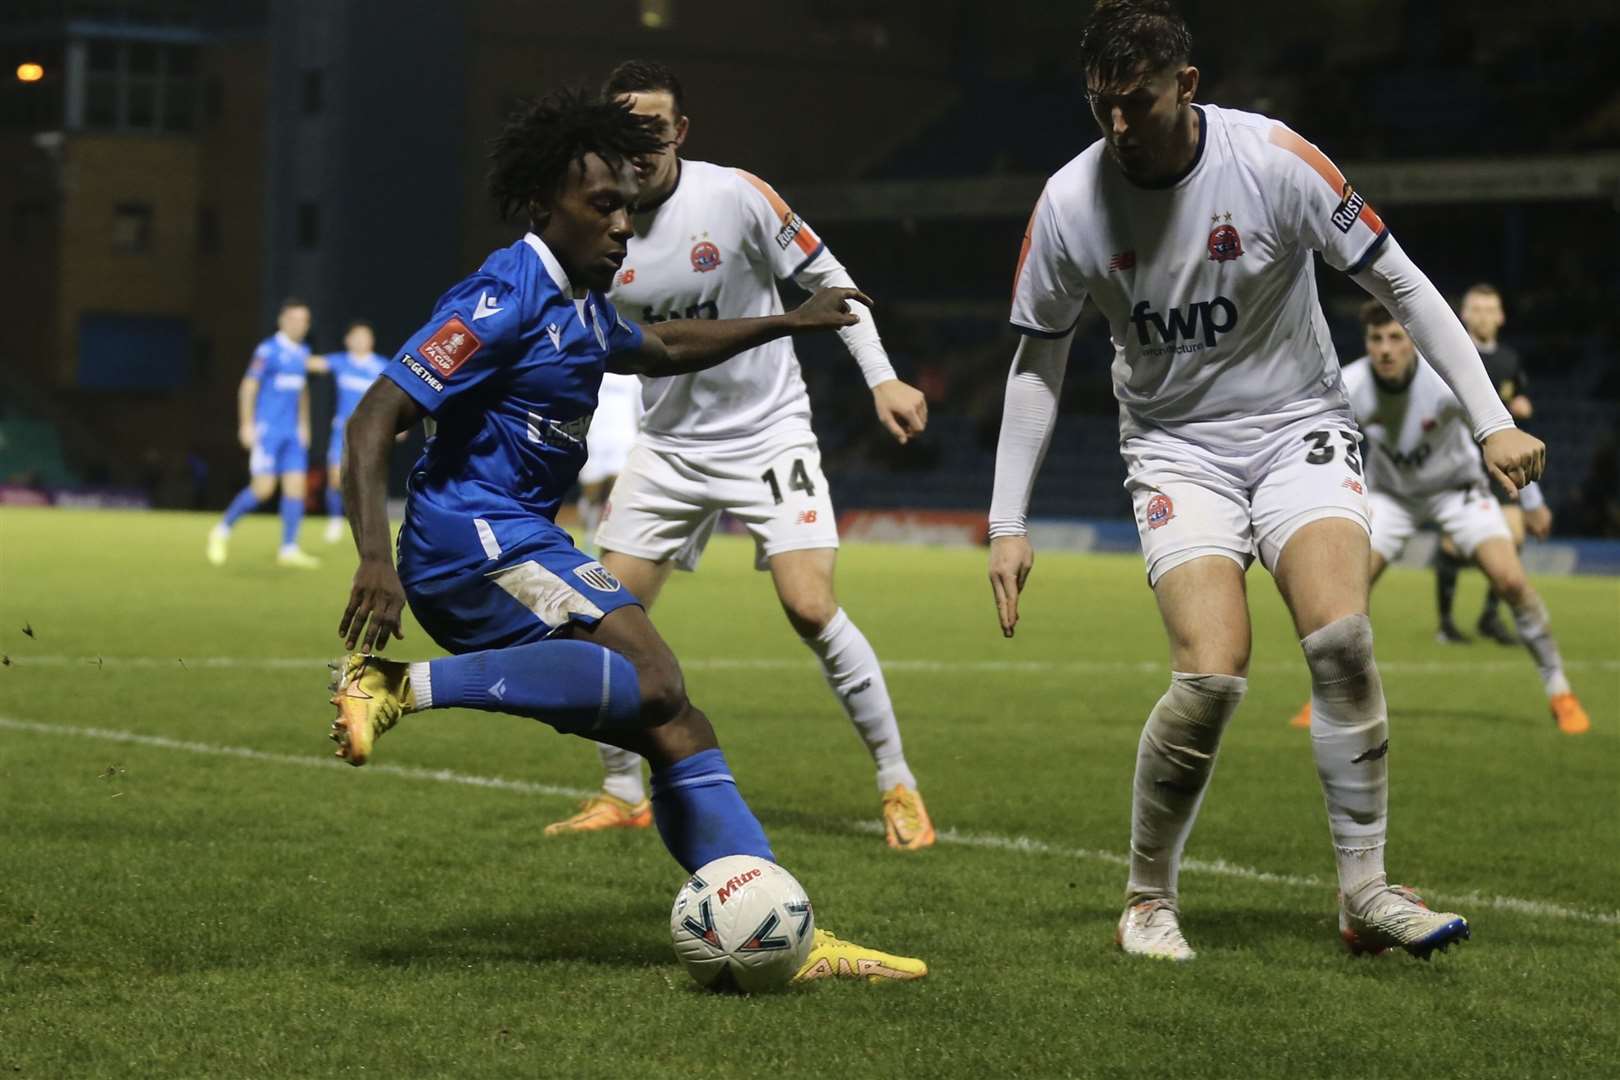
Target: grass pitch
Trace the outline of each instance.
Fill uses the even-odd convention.
[[[933,851],[901,856],[882,846],[870,763],[740,542],[717,540],[698,574],[674,579],[655,613],[781,858],[810,889],[821,926],[930,960],[927,982],[900,986],[824,984],[761,999],[714,997],[692,987],[669,951],[667,910],[682,877],[652,832],[546,841],[540,831],[598,778],[592,749],[529,721],[462,711],[410,718],[380,743],[376,765],[355,771],[328,758],[325,670],[354,559],[345,544],[315,573],[277,570],[273,519],[244,521],[224,569],[203,563],[203,516],[5,510],[0,517],[0,838],[0,1076],[1058,1076],[1613,1076],[1618,1061],[1616,884],[1620,834],[1620,582],[1571,578],[1538,581],[1596,730],[1577,740],[1555,733],[1527,655],[1491,644],[1434,645],[1429,579],[1394,570],[1375,593],[1374,613],[1394,732],[1391,871],[1472,918],[1475,940],[1433,961],[1350,959],[1336,941],[1331,855],[1307,740],[1284,723],[1308,690],[1296,643],[1268,578],[1250,576],[1256,631],[1250,694],[1232,728],[1182,876],[1184,926],[1200,957],[1186,968],[1124,960],[1110,944],[1122,897],[1130,776],[1140,724],[1166,681],[1163,640],[1137,558],[1039,556],[1016,640],[999,638],[980,552],[848,546],[841,557],[840,598],[884,658],[911,760],[944,838]],[[430,656],[434,648],[412,623],[397,655]],[[1475,574],[1458,602],[1467,614],[1481,597]]]

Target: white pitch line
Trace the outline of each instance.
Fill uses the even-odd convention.
[[[316,658],[259,657],[210,657],[176,658],[144,656],[120,656],[18,655],[8,658],[17,667],[73,667],[151,669],[311,670],[328,665],[334,657]],[[899,673],[1058,673],[1087,674],[1136,672],[1160,674],[1168,670],[1168,660],[1012,660],[958,661],[927,659],[883,660],[884,670]],[[1379,661],[1380,672],[1395,674],[1473,674],[1528,670],[1528,661],[1521,656],[1488,661]],[[682,659],[684,670],[712,671],[737,670],[752,671],[813,670],[817,663],[811,658],[771,658],[755,659],[723,658]],[[1578,671],[1620,671],[1620,659],[1566,659],[1565,668]],[[1290,673],[1303,671],[1302,660],[1256,662],[1251,668],[1251,673]]]
[[[283,754],[240,747],[201,743],[120,730],[28,722],[0,716],[0,729],[51,736],[80,737],[174,751],[320,769],[350,767],[335,758]],[[938,833],[939,844],[1126,866],[1128,857],[1116,852],[1067,846],[1029,837],[966,832],[946,828]],[[1428,898],[1457,906],[1480,907],[1605,926],[1620,925],[1620,912],[1603,912],[1574,908],[1542,900],[1467,892],[1425,892]],[[449,771],[373,763],[367,771],[403,778],[548,797],[582,799],[595,792],[559,786]],[[1250,882],[1321,891],[1333,888],[1333,884],[1312,876],[1270,872],[1217,859],[1184,858],[1181,869],[1193,873],[1232,878]],[[852,833],[875,834],[884,831],[877,823],[863,820],[846,824]]]

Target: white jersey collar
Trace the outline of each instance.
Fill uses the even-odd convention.
[[[539,256],[550,275],[564,296],[571,299],[573,295],[572,285],[564,269],[544,241],[531,231],[525,234],[524,241]]]
[[[274,336],[277,343],[283,347],[289,349],[298,349],[299,343],[295,342],[283,332],[278,330]]]

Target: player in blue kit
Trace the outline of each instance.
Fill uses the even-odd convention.
[[[309,437],[307,381],[311,351],[304,343],[311,321],[309,306],[298,299],[285,299],[278,314],[278,332],[259,344],[238,389],[239,441],[250,454],[250,482],[230,503],[221,521],[209,533],[206,554],[211,565],[222,565],[226,560],[231,529],[240,518],[270,498],[280,483],[281,495],[282,542],[275,561],[280,565],[304,568],[318,567],[320,561],[300,549],[296,540],[303,516]]]
[[[632,163],[662,146],[651,125],[618,103],[594,102],[566,92],[543,99],[510,122],[494,145],[490,185],[504,215],[524,211],[532,230],[441,297],[431,320],[407,342],[359,404],[348,425],[344,463],[345,500],[361,558],[339,630],[353,652],[340,663],[335,686],[337,755],[358,766],[370,757],[375,740],[408,713],[456,706],[523,716],[642,754],[651,763],[654,816],[667,849],[688,873],[722,855],[747,854],[775,861],[764,831],[741,797],[708,719],[687,698],[679,665],[637,600],[555,524],[555,516],[586,458],[586,437],[604,371],[668,376],[701,369],[786,334],[833,330],[856,322],[845,302],[867,300],[856,289],[823,289],[791,314],[734,320],[673,320],[648,329],[623,320],[603,295],[624,259],[637,187]],[[911,979],[926,974],[926,964],[853,945],[818,931],[801,979],[843,975],[873,979]],[[386,495],[388,449],[396,433],[425,418],[432,434],[412,472],[396,567],[390,556]],[[368,655],[401,635],[399,618],[406,601],[431,638],[453,655],[417,664]]]
[[[328,516],[325,538],[328,543],[335,543],[343,537],[344,521],[341,481],[341,467],[344,427],[360,400],[388,363],[388,359],[374,352],[374,333],[370,324],[362,320],[351,321],[344,337],[345,351],[311,358],[308,369],[313,373],[328,374],[334,379],[335,401],[327,452],[327,480],[324,505]]]

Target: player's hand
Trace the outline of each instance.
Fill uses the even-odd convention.
[[[349,601],[337,631],[349,650],[367,653],[384,651],[390,636],[403,640],[399,622],[407,600],[396,570],[390,561],[362,558],[355,573]]]
[[[1538,540],[1545,540],[1549,537],[1553,520],[1550,508],[1544,505],[1534,510],[1527,510],[1523,511],[1524,524],[1528,532]]]
[[[879,420],[902,446],[913,437],[922,433],[927,423],[927,401],[921,391],[898,379],[890,379],[873,388],[874,404]]]
[[[238,438],[243,450],[252,451],[256,437],[256,433],[253,425],[239,425]]]
[[[859,317],[851,307],[849,301],[856,301],[870,308],[872,304],[871,299],[858,289],[839,287],[830,287],[817,290],[812,296],[789,315],[794,327],[793,332],[798,333],[837,329],[854,325],[860,321]]]
[[[1486,437],[1482,445],[1483,455],[1488,471],[1510,496],[1517,496],[1519,489],[1528,482],[1538,480],[1543,472],[1546,448],[1540,440],[1516,428],[1504,428]]]
[[[310,443],[310,430],[306,427],[300,427],[298,431],[298,437],[301,445],[307,449]]]
[[[1034,559],[1033,547],[1026,536],[1001,536],[992,540],[989,559],[989,577],[996,604],[1002,634],[1007,638],[1013,637],[1018,618],[1018,599],[1031,571]]]

